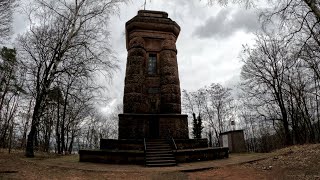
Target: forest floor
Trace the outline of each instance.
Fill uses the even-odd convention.
[[[143,166],[133,165],[115,165],[78,162],[79,158],[78,155],[59,156],[37,153],[35,158],[29,159],[24,157],[22,151],[14,151],[10,154],[4,149],[0,149],[0,179],[159,179],[163,180],[168,179],[247,179],[288,179],[292,180],[297,179],[320,179],[320,144],[304,145],[292,146],[269,153],[260,154],[256,153],[233,154],[227,159],[208,161],[189,163],[180,163],[177,167],[155,168],[148,168]]]

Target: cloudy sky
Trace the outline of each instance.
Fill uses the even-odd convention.
[[[171,19],[177,22],[181,26],[181,31],[177,41],[179,71],[181,88],[190,91],[196,90],[204,86],[213,83],[220,83],[227,86],[231,86],[235,84],[239,81],[240,69],[242,64],[239,58],[239,54],[244,44],[253,44],[254,33],[259,29],[258,16],[255,9],[246,9],[238,5],[230,5],[223,7],[217,5],[211,6],[207,6],[206,1],[193,0],[189,1],[183,0],[166,1],[162,0],[147,0],[146,10],[151,10],[166,11]],[[113,81],[107,93],[112,98],[111,102],[102,109],[106,112],[116,105],[122,102],[126,59],[127,52],[125,46],[125,22],[135,16],[138,10],[143,9],[144,0],[134,0],[127,4],[121,5],[119,15],[112,17],[110,22],[111,42],[112,46],[120,61],[120,70],[114,74]],[[14,28],[16,34],[21,33],[27,28],[26,19],[19,13],[15,15]]]
[[[227,86],[231,86],[235,84],[239,81],[240,69],[242,64],[239,58],[239,54],[244,44],[252,44],[254,36],[253,33],[257,31],[259,27],[257,10],[251,9],[246,9],[237,5],[230,5],[225,7],[217,6],[207,6],[206,2],[195,0],[190,1],[182,0],[167,1],[161,0],[147,0],[146,10],[151,10],[166,11],[171,19],[177,22],[181,26],[181,31],[177,41],[179,71],[181,88],[190,91],[196,90],[204,86],[213,83],[220,83]],[[119,17],[111,18],[112,36],[112,43],[117,54],[121,62],[121,68],[119,72],[115,74],[112,86],[110,90],[113,100],[110,105],[114,105],[122,102],[126,60],[125,37],[125,22],[135,16],[138,10],[143,9],[144,0],[137,0],[121,7]],[[106,111],[110,108],[105,108]]]

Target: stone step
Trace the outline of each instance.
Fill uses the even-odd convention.
[[[152,164],[167,163],[174,163],[177,161],[170,159],[172,160],[168,159],[160,159],[156,160],[147,160],[147,162],[146,160],[147,164]]]
[[[147,144],[146,146],[147,148],[152,147],[157,147],[155,148],[159,147],[159,148],[163,147],[167,147],[171,148],[172,147],[168,145],[156,144],[158,145],[153,145]]]
[[[148,146],[169,146],[171,145],[165,144],[145,144]]]
[[[160,139],[146,139],[146,141],[166,141],[166,139],[164,138]]]
[[[149,154],[172,154],[172,151],[170,150],[165,150],[163,151],[160,150],[156,151],[150,151],[152,152],[146,151],[147,156]]]
[[[149,144],[151,143],[146,143],[147,146],[171,146],[169,144],[163,143],[158,143],[154,144],[156,143],[152,144],[153,143]]]
[[[172,149],[170,148],[163,148],[161,149],[154,148],[150,149],[147,149],[146,152],[147,152],[162,151],[160,152],[164,151],[167,151],[172,152]]]
[[[147,148],[146,152],[147,150],[147,152],[160,151],[172,151],[171,148]]]
[[[147,161],[152,160],[175,160],[175,158],[171,156],[160,156],[162,157],[156,156],[152,156],[154,157],[146,157],[146,159]]]
[[[176,165],[176,161],[172,151],[172,149],[169,143],[164,139],[148,139],[146,142],[145,162],[146,166],[158,167],[169,166],[174,166]]]
[[[178,164],[174,163],[160,163],[158,164],[146,164],[146,166],[151,167],[164,167],[171,166],[175,166]]]
[[[165,139],[159,139],[155,140],[146,140],[146,142],[167,142],[167,140]]]
[[[169,146],[147,146],[147,150],[150,149],[171,149],[171,147]]]
[[[171,153],[163,153],[161,154],[146,154],[146,158],[151,157],[165,157],[169,156],[173,157],[173,154]]]

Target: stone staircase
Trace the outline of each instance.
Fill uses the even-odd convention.
[[[146,144],[145,161],[145,165],[149,167],[158,167],[171,166],[175,166],[177,165],[176,160],[173,153],[169,143],[164,139],[147,139],[145,143]]]

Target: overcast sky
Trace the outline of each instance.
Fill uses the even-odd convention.
[[[236,5],[230,5],[223,7],[217,5],[209,7],[205,1],[193,0],[189,1],[183,0],[166,1],[162,0],[147,0],[146,10],[153,10],[164,11],[168,13],[169,17],[180,25],[181,31],[177,41],[179,71],[181,90],[185,89],[189,91],[193,91],[212,83],[220,83],[223,85],[231,86],[237,83],[240,77],[240,69],[242,64],[239,58],[239,54],[244,44],[253,44],[253,34],[259,28],[258,15],[254,9],[246,9]],[[114,74],[113,81],[107,93],[112,99],[110,103],[104,107],[104,111],[108,111],[114,106],[122,102],[124,85],[125,68],[127,52],[125,46],[125,23],[137,14],[137,11],[143,9],[144,0],[134,0],[127,4],[120,6],[119,16],[112,17],[110,22],[111,44],[119,59],[120,63],[120,70]],[[21,33],[27,28],[26,19],[19,13],[15,15],[14,28],[16,34]]]
[[[239,54],[244,44],[253,44],[253,34],[259,28],[258,15],[254,9],[249,10],[235,5],[230,5],[226,7],[215,6],[209,7],[204,1],[192,0],[193,1],[180,0],[169,1],[159,0],[147,1],[146,10],[153,10],[164,11],[168,13],[169,17],[180,25],[181,31],[177,41],[179,74],[181,89],[185,89],[189,91],[193,91],[212,83],[220,83],[227,86],[231,86],[239,82],[240,74],[240,69],[242,64],[239,58]],[[109,91],[113,99],[111,106],[122,102],[123,91],[125,72],[126,55],[125,40],[125,22],[135,16],[138,10],[143,9],[144,0],[136,0],[120,7],[120,17],[113,17],[111,21],[112,33],[112,43],[118,55],[121,62],[121,68],[119,72],[115,74],[113,84]]]

